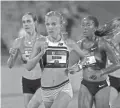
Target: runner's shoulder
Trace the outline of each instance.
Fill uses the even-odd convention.
[[[23,37],[18,37],[20,38],[16,38],[13,42],[13,46],[19,46],[21,43],[23,39]]]
[[[81,46],[81,45],[85,40],[85,38],[83,38],[79,40],[78,39],[77,43],[80,48]]]
[[[38,37],[37,38],[36,42],[45,42],[46,40],[46,36],[41,35]]]
[[[40,35],[37,39],[35,45],[38,47],[42,45],[40,44],[44,44],[42,43],[46,42],[46,36]]]

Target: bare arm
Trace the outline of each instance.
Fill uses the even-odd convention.
[[[105,42],[104,47],[105,52],[106,51],[108,58],[112,64],[106,68],[102,70],[102,75],[108,74],[113,72],[119,69],[120,69],[120,65],[118,61],[117,57],[115,53],[107,42],[106,44]]]
[[[115,43],[119,44],[120,42],[120,33],[118,33],[114,38]]]
[[[77,43],[72,40],[69,39],[67,43],[70,48],[72,48],[72,50],[76,52],[79,56],[82,60],[85,56],[83,55],[85,55],[83,51],[82,51]]]
[[[13,67],[18,56],[19,49],[20,39],[16,39],[13,43],[12,48],[10,48],[9,53],[10,53],[10,57],[8,58],[7,63],[8,67],[11,68]]]
[[[120,32],[119,34],[115,36],[113,41],[115,46],[118,50],[119,55],[120,53]]]
[[[9,68],[12,68],[14,66],[16,59],[18,55],[18,49],[15,54],[16,55],[11,55],[10,53],[10,57],[8,59],[7,64]]]
[[[45,51],[44,50],[42,47],[43,41],[39,40],[37,40],[33,48],[33,50],[31,54],[30,59],[27,61],[26,68],[29,72],[30,71],[34,68],[35,68],[36,64],[39,62]],[[42,42],[42,43],[41,44],[41,42]]]
[[[80,63],[78,63],[79,61],[83,61],[85,57],[85,55],[84,52],[80,49],[79,45],[73,41],[71,40],[68,41],[68,45],[72,49],[72,51],[76,51],[74,52],[75,53],[74,56],[69,55],[72,57],[73,60],[74,60],[74,65],[71,65],[70,63],[69,68],[68,69],[66,69],[66,72],[69,72],[70,74],[73,74],[80,71],[82,69],[82,66],[80,65]],[[70,58],[70,60],[72,59]],[[74,57],[74,56],[76,56]],[[76,59],[77,58],[77,60]]]

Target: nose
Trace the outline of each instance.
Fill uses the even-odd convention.
[[[88,30],[87,27],[84,27],[84,31],[87,31]]]
[[[28,25],[27,21],[26,23],[24,23],[25,26],[29,26]]]
[[[84,29],[87,30],[87,26],[84,26]]]
[[[54,27],[50,24],[49,27],[50,28]]]
[[[26,20],[23,24],[25,26],[29,25],[28,24]]]

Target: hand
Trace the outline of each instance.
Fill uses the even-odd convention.
[[[10,48],[9,53],[13,56],[17,53],[17,49],[13,48]]]
[[[45,42],[41,45],[41,52],[44,52],[45,54],[47,47],[48,49],[48,44],[49,43]]]
[[[76,44],[73,40],[69,39],[68,38],[65,42],[66,45],[72,50],[76,48],[75,44],[76,46]]]
[[[66,69],[65,72],[72,74],[74,74],[76,72],[80,71],[80,66],[79,68],[78,64],[77,64],[73,65],[73,66]]]
[[[29,59],[29,55],[28,58],[26,54],[22,54],[22,58],[24,61],[28,61]]]

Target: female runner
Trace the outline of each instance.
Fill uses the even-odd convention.
[[[22,16],[22,21],[23,27],[19,33],[19,37],[13,42],[12,48],[10,48],[10,52],[9,50],[10,56],[7,62],[7,63],[10,69],[11,68],[13,67],[18,56],[19,53],[21,57],[21,58],[23,65],[22,63],[23,67],[24,67],[25,67],[26,64],[28,60],[32,50],[32,48],[34,44],[37,39],[38,38],[40,37],[37,32],[36,23],[37,25],[37,17],[33,14],[29,12],[29,13],[24,14],[23,18]],[[29,102],[33,96],[37,89],[41,87],[41,70],[38,71],[37,68],[39,68],[39,64],[34,70],[29,72],[29,71],[26,70],[26,68],[24,68],[23,78],[22,76],[22,85],[24,97],[24,100],[25,108],[27,108],[27,106]],[[31,101],[30,105],[35,106],[35,107],[39,105],[39,102],[40,104],[42,100],[39,97],[39,101],[34,100],[32,101]]]

